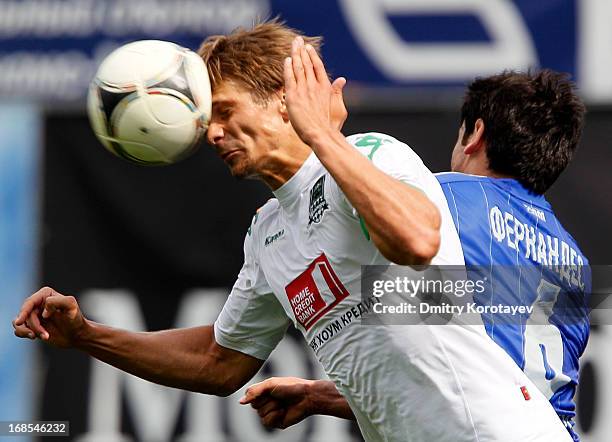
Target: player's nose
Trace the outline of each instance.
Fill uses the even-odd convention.
[[[210,145],[215,146],[223,139],[224,135],[224,131],[222,125],[211,121],[207,130],[206,134],[207,140]]]

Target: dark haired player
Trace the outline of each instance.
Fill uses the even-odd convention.
[[[578,144],[583,123],[585,108],[565,76],[548,70],[536,74],[506,73],[476,80],[469,86],[461,111],[461,125],[451,161],[452,172],[437,174],[459,235],[466,266],[478,266],[472,271],[488,278],[495,285],[474,300],[480,305],[495,304],[536,306],[535,313],[516,320],[500,321],[499,315],[481,315],[487,334],[510,355],[548,399],[574,439],[579,440],[573,429],[575,412],[573,399],[578,381],[579,359],[587,344],[590,327],[584,300],[590,289],[588,262],[573,239],[562,226],[543,195],[567,166]],[[264,423],[269,426],[286,427],[311,414],[347,415],[349,405],[341,399],[332,383],[324,381],[306,381],[294,378],[272,378],[249,388],[243,401],[257,408]]]

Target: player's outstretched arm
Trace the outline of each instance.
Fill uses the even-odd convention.
[[[328,415],[351,420],[355,418],[346,400],[337,390],[333,382],[322,380],[308,380],[290,377],[274,377],[249,387],[239,402],[244,405],[249,404],[259,413],[262,424],[270,428],[279,428],[283,429],[293,425],[303,420],[307,417],[315,414]]]
[[[440,214],[435,206],[424,193],[393,178],[374,166],[371,162],[348,143],[333,121],[334,111],[332,107],[339,88],[331,85],[323,64],[315,50],[309,45],[305,45],[299,36],[293,43],[292,56],[285,61],[284,72],[287,110],[293,127],[302,140],[311,147],[324,166],[332,175],[348,199],[366,223],[372,240],[382,254],[389,260],[398,264],[427,264],[438,251],[440,240]]]
[[[224,347],[216,343],[212,326],[207,326],[151,332],[133,332],[112,328],[86,319],[82,314],[75,297],[63,295],[46,286],[28,298],[13,323],[16,336],[33,339],[37,337],[46,342],[59,347],[79,349],[102,361],[141,378],[164,385],[208,394],[229,395],[241,387],[259,370],[264,361]]]

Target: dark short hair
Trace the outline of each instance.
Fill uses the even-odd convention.
[[[542,194],[552,185],[571,160],[581,135],[586,107],[576,93],[574,84],[569,80],[567,75],[548,70],[538,72],[522,73],[510,71],[484,78],[478,78],[469,85],[461,110],[461,120],[465,125],[465,136],[471,135],[478,117],[484,121],[484,139],[486,143],[489,167],[492,171],[514,177],[533,193]]]

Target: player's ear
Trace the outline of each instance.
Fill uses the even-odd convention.
[[[480,118],[478,118],[475,123],[472,131],[468,138],[464,148],[464,154],[471,155],[477,152],[484,147],[485,142],[484,137],[485,126],[484,121]]]
[[[290,121],[286,103],[286,96],[284,88],[279,91],[279,112],[280,112],[284,122],[289,123]]]

